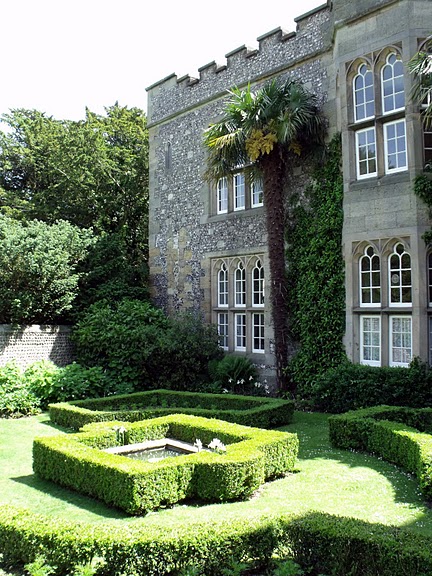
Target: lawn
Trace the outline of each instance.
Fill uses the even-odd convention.
[[[18,420],[0,420],[0,502],[12,503],[49,516],[92,522],[112,522],[117,529],[121,523],[145,522],[148,526],[155,525],[173,527],[180,524],[253,516],[272,513],[320,511],[390,525],[402,526],[432,536],[432,512],[424,501],[414,478],[388,463],[369,455],[333,449],[328,442],[327,415],[296,412],[292,424],[280,429],[299,433],[300,449],[297,473],[266,484],[250,501],[224,504],[200,506],[195,502],[148,514],[145,519],[129,517],[96,501],[37,478],[32,473],[32,443],[34,436],[58,434],[60,429],[51,425],[46,414]]]

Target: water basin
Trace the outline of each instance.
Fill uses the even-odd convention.
[[[170,457],[174,457],[191,454],[198,452],[198,447],[192,444],[168,438],[146,441],[145,442],[114,447],[105,449],[105,452],[143,461],[152,462],[157,462]]]

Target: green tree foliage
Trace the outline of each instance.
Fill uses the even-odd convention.
[[[93,304],[101,300],[106,300],[110,302],[117,302],[124,298],[131,299],[148,300],[148,290],[144,279],[147,273],[147,268],[144,262],[133,263],[128,256],[128,250],[125,238],[122,233],[113,233],[100,235],[91,247],[87,257],[81,267],[84,272],[80,280],[80,289],[79,296],[74,306],[74,319],[78,318]]]
[[[192,390],[202,385],[208,378],[208,364],[210,360],[222,357],[222,352],[219,346],[217,331],[213,326],[207,325],[194,315],[186,314],[172,318],[166,317],[162,311],[152,307],[149,303],[135,300],[123,300],[118,303],[99,302],[93,305],[77,324],[74,333],[78,361],[85,366],[99,366],[106,370],[112,380],[131,385],[136,391],[160,387],[165,387],[181,390]]]
[[[345,328],[345,306],[344,265],[341,246],[342,238],[343,212],[342,208],[343,188],[341,165],[341,149],[340,136],[335,136],[329,146],[324,164],[315,171],[314,182],[306,191],[306,197],[302,203],[293,197],[294,206],[287,238],[288,246],[287,251],[288,273],[290,284],[289,292],[292,335],[299,345],[299,351],[290,364],[289,369],[291,376],[299,386],[299,395],[306,395],[313,379],[341,362],[344,357],[342,340]]]
[[[432,124],[432,35],[426,41],[422,49],[414,55],[408,63],[408,68],[413,75],[414,79],[414,85],[412,93],[413,99],[425,106],[424,113],[425,123],[429,128]]]
[[[140,269],[147,253],[148,175],[148,134],[145,115],[140,109],[123,107],[116,104],[105,109],[107,115],[101,116],[87,110],[85,119],[81,121],[60,121],[35,110],[16,109],[1,117],[7,132],[0,132],[0,208],[2,212],[26,220],[37,219],[50,223],[62,219],[82,228],[92,227],[97,234],[108,233],[120,233],[127,249],[127,258]]]
[[[94,242],[93,233],[89,230],[78,228],[63,220],[51,225],[36,220],[22,223],[5,216],[0,216],[0,323],[41,324],[62,320],[71,308],[78,292],[78,284],[81,274],[78,270],[79,265],[86,256],[89,246]]]
[[[204,136],[204,141],[209,150],[208,161],[208,178],[215,180],[232,172],[240,166],[252,166],[251,175],[254,169],[262,174],[268,243],[270,276],[270,297],[275,345],[276,373],[278,385],[283,390],[287,385],[284,370],[287,361],[288,343],[288,333],[284,243],[284,197],[287,169],[291,166],[293,153],[299,155],[310,151],[312,147],[322,141],[324,122],[319,112],[317,99],[299,83],[291,80],[271,80],[255,91],[249,86],[245,89],[233,89],[226,103],[222,119],[208,128]]]

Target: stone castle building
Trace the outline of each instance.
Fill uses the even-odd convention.
[[[342,133],[344,193],[343,253],[346,267],[346,352],[353,361],[373,365],[407,366],[414,356],[430,360],[432,344],[432,256],[421,237],[430,226],[426,207],[413,193],[413,180],[432,157],[432,134],[422,130],[421,107],[410,99],[412,79],[405,65],[432,32],[432,0],[331,0],[296,19],[297,31],[272,30],[258,38],[258,50],[242,46],[228,53],[223,66],[212,62],[199,68],[199,78],[170,76],[148,87],[148,112],[150,147],[150,272],[154,301],[168,311],[192,309],[201,311],[207,320],[217,324],[224,349],[248,355],[258,364],[272,367],[272,331],[265,289],[268,261],[262,192],[258,182],[251,186],[240,169],[212,186],[203,179],[206,155],[202,142],[203,131],[220,115],[227,90],[234,86],[258,85],[280,75],[300,80],[320,98],[329,124],[329,134]],[[295,174],[295,186],[303,187],[308,177],[299,167]]]

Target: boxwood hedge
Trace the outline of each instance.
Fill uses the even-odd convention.
[[[233,560],[253,562],[257,568],[268,565],[272,555],[288,547],[296,561],[315,574],[332,574],[356,576],[425,576],[432,573],[432,539],[409,530],[373,524],[349,518],[336,517],[322,513],[310,513],[304,516],[248,517],[215,522],[189,523],[179,526],[162,528],[146,525],[145,519],[139,519],[132,525],[125,526],[118,521],[109,521],[103,524],[77,523],[35,514],[6,504],[0,510],[0,550],[7,562],[14,564],[31,562],[38,555],[43,554],[49,564],[58,567],[57,574],[64,574],[79,563],[84,564],[96,556],[106,561],[102,573],[107,576],[119,576],[123,574],[143,574],[150,576],[177,575],[187,566],[199,566],[199,573],[214,576],[224,574]]]
[[[75,434],[36,438],[33,445],[33,469],[39,476],[88,495],[96,497],[131,514],[142,514],[164,505],[170,505],[193,496],[206,501],[228,501],[247,498],[266,480],[281,476],[294,468],[298,450],[298,439],[296,434],[248,427],[213,419],[178,414],[137,422],[106,422],[86,425],[81,432]],[[168,459],[153,463],[130,459],[120,455],[105,452],[100,449],[123,444],[115,429],[120,426],[128,429],[125,433],[126,445],[166,437],[192,443],[199,439],[207,446],[215,436],[228,446],[225,453],[203,452]]]
[[[432,499],[432,423],[432,408],[421,409],[387,406],[379,406],[349,412],[329,418],[330,440],[334,446],[345,449],[353,449],[366,451],[379,455],[388,461],[398,465],[417,476],[422,491],[428,499]]]
[[[50,404],[49,409],[50,418],[53,422],[62,426],[78,430],[87,423],[113,420],[136,421],[174,413],[182,413],[211,418],[218,418],[230,422],[263,428],[271,428],[289,424],[292,420],[294,404],[291,400],[223,394],[218,394],[183,392],[161,389],[151,391],[64,403]]]

